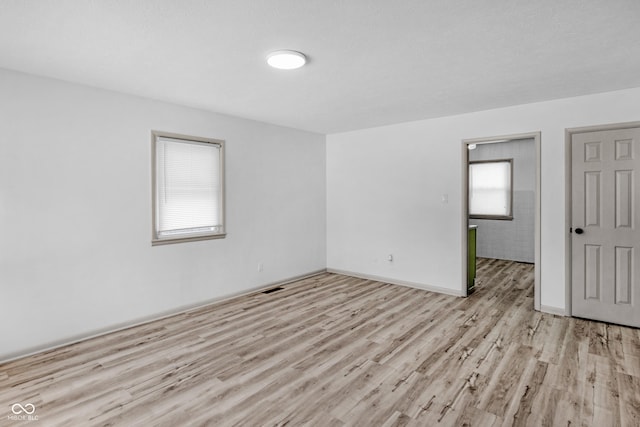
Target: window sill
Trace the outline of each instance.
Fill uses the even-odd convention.
[[[221,234],[205,235],[193,236],[187,237],[173,238],[157,239],[153,239],[151,243],[153,247],[154,246],[164,245],[178,243],[184,243],[188,242],[208,240],[217,239],[222,239],[226,237],[226,233],[219,233]]]
[[[514,219],[513,216],[509,216],[489,215],[469,215],[470,220],[471,219],[492,220],[512,221]]]

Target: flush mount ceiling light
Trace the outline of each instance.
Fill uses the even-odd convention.
[[[306,62],[306,56],[300,52],[289,50],[278,50],[270,53],[267,57],[267,63],[271,66],[275,68],[286,70],[296,69],[302,67]]]

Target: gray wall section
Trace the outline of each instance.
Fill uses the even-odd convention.
[[[533,139],[486,144],[478,144],[476,149],[469,152],[469,161],[513,158],[513,221],[495,220],[469,219],[469,223],[478,226],[477,237],[477,257],[504,259],[533,263],[535,254],[535,167],[536,163],[535,154],[535,144]]]

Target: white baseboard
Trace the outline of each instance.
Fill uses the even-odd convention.
[[[337,269],[327,268],[327,272],[349,276],[391,284],[403,286],[444,294],[460,297],[465,295],[461,292],[462,291],[419,283],[400,280],[383,277],[379,276],[360,273]]]
[[[565,310],[565,309],[557,307],[542,305],[541,304],[540,310],[541,312],[551,314],[562,316],[568,316],[568,315]]]
[[[265,284],[227,295],[199,302],[178,307],[151,315],[138,318],[128,322],[125,322],[94,330],[60,340],[49,342],[40,346],[31,347],[23,351],[0,355],[0,364],[8,362],[76,343],[152,322],[183,313],[198,309],[227,300],[254,293],[270,288],[277,285],[283,285],[315,276],[326,272],[326,269],[322,269],[282,280]]]

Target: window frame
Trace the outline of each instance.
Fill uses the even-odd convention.
[[[469,208],[469,218],[475,219],[496,220],[502,220],[509,221],[513,220],[513,179],[514,175],[513,164],[513,158],[505,158],[503,159],[495,159],[471,161],[468,162],[468,169],[467,173],[469,178],[468,204]],[[510,174],[509,179],[509,204],[508,208],[509,210],[507,215],[471,214],[471,197],[473,190],[471,183],[471,166],[474,164],[485,164],[487,163],[509,163]]]
[[[225,186],[225,141],[216,139],[152,130],[151,133],[151,156],[152,222],[151,226],[152,230],[152,246],[197,241],[217,239],[221,239],[226,237],[226,209]],[[220,188],[220,215],[221,231],[196,234],[186,236],[172,237],[159,237],[157,231],[158,206],[157,193],[158,189],[157,184],[157,141],[160,137],[184,141],[186,143],[205,143],[218,145],[220,150],[219,154],[220,160],[219,170]]]

